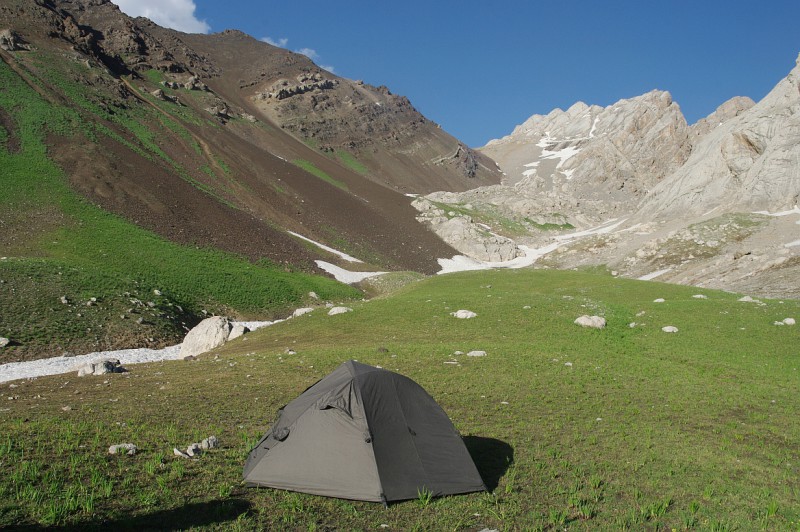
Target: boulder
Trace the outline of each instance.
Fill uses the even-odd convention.
[[[233,324],[227,339],[229,341],[244,335],[249,332],[251,332],[249,328],[241,324]]]
[[[601,329],[605,328],[606,324],[605,318],[598,316],[594,316],[582,315],[574,321],[574,323],[583,327]]]
[[[0,30],[0,49],[8,51],[30,50],[30,47],[22,42],[18,35],[13,31],[9,29]]]
[[[121,365],[120,361],[117,359],[105,359],[107,360],[96,361],[85,365],[79,368],[77,375],[80,377],[91,375],[103,375],[111,373],[121,373],[127,371]]]
[[[306,314],[311,312],[315,309],[310,307],[309,307],[305,307],[303,308],[299,308],[294,311],[292,315],[292,317],[298,317]]]
[[[199,355],[222,345],[228,340],[232,326],[230,322],[226,317],[216,316],[215,317],[207,318],[202,321],[187,334],[182,344],[180,353],[183,357]]]
[[[334,307],[329,310],[328,315],[331,316],[345,313],[350,312],[354,309],[347,307]]]
[[[476,313],[472,311],[464,309],[462,309],[455,312],[451,312],[450,315],[460,319],[470,319],[478,316]]]

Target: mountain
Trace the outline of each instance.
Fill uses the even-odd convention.
[[[0,337],[12,339],[0,357],[9,360],[69,352],[173,343],[208,312],[243,317],[278,317],[310,300],[310,292],[326,301],[360,297],[360,292],[321,276],[320,261],[363,271],[409,270],[430,274],[439,270],[437,259],[457,252],[417,222],[407,194],[441,190],[458,191],[500,182],[501,173],[489,158],[472,150],[417,112],[406,97],[323,71],[305,56],[272,46],[234,30],[211,35],[190,35],[160,27],[146,19],[128,17],[106,0],[9,0],[0,4],[0,304]]]
[[[76,109],[88,125],[105,133],[88,143],[82,137],[51,139],[50,154],[69,176],[72,186],[91,201],[169,239],[184,243],[206,244],[248,256],[313,267],[310,259],[332,257],[287,234],[288,229],[322,243],[337,243],[381,268],[435,271],[435,258],[451,251],[414,221],[413,210],[400,192],[422,193],[440,189],[461,190],[500,181],[496,167],[419,114],[405,97],[326,73],[304,56],[280,49],[233,30],[213,35],[190,35],[162,28],[145,19],[130,19],[111,2],[86,0],[28,1],[5,2],[0,13],[0,26],[25,46],[4,52],[2,59],[49,100]],[[286,90],[269,99],[277,84]]]
[[[800,230],[800,91],[800,57],[797,66],[759,103],[740,96],[722,104],[715,112],[690,127],[668,92],[655,91],[602,108],[578,102],[567,110],[532,116],[506,137],[492,141],[478,150],[492,157],[505,172],[503,183],[459,193],[437,192],[415,200],[421,219],[461,252],[481,261],[509,260],[529,253],[532,247],[547,255],[538,264],[562,268],[603,266],[618,275],[741,290],[776,296],[800,297]]]

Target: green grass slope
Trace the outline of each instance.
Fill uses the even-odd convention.
[[[521,270],[455,274],[427,279],[402,288],[394,295],[355,305],[352,313],[329,317],[324,310],[250,334],[197,361],[132,366],[130,373],[86,380],[62,376],[0,386],[3,398],[0,435],[0,525],[27,524],[142,528],[150,526],[241,529],[370,530],[385,524],[392,530],[524,529],[529,530],[796,529],[800,523],[800,426],[798,422],[798,326],[772,324],[787,317],[800,317],[797,301],[738,302],[736,294],[571,272]],[[462,434],[491,493],[408,501],[388,507],[266,489],[245,489],[239,484],[245,455],[276,416],[277,409],[350,357],[397,371],[417,380],[442,405]],[[223,445],[192,462],[173,457],[171,450],[214,434]],[[609,322],[604,330],[584,329],[572,323],[581,314],[600,314]],[[141,448],[136,456],[107,456],[108,445],[131,441]],[[460,321],[449,314],[462,308],[477,312],[477,318]],[[485,358],[453,354],[485,349]],[[665,325],[677,326],[677,334],[661,332]]]
[[[0,334],[13,342],[0,352],[0,363],[49,355],[122,347],[139,347],[144,344],[157,345],[179,341],[187,329],[202,317],[202,311],[255,316],[274,316],[302,303],[310,290],[326,299],[358,297],[359,291],[323,277],[288,271],[264,261],[255,263],[230,253],[177,245],[88,203],[70,188],[62,171],[50,160],[46,138],[51,135],[91,137],[95,134],[91,125],[73,109],[47,101],[20,78],[6,63],[0,61],[0,150]],[[69,303],[60,303],[63,295]]]

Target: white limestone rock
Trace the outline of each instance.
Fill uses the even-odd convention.
[[[604,317],[596,316],[582,315],[575,320],[574,323],[583,327],[599,329],[602,329],[606,327],[606,321]]]
[[[222,345],[228,340],[232,327],[232,325],[227,318],[219,316],[214,316],[203,320],[187,334],[181,346],[181,350],[180,354],[185,357],[188,356],[196,356],[216,348]]]

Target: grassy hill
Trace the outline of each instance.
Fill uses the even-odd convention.
[[[91,203],[70,187],[62,169],[53,162],[47,139],[62,135],[75,142],[92,138],[93,124],[71,107],[53,104],[24,82],[6,63],[0,61],[0,115],[6,118],[0,130],[0,304],[0,335],[12,339],[12,345],[0,351],[0,362],[119,347],[155,346],[179,342],[188,328],[209,312],[267,316],[283,313],[302,303],[310,290],[327,299],[359,297],[359,291],[321,276],[310,275],[266,260],[252,261],[244,256],[206,246],[177,244]]]
[[[163,526],[242,529],[376,529],[386,523],[390,530],[501,529],[794,529],[800,522],[800,427],[796,420],[800,328],[772,323],[800,315],[798,301],[741,302],[730,293],[573,272],[519,270],[454,274],[412,283],[393,295],[354,305],[354,312],[331,317],[322,310],[251,334],[197,360],[132,366],[127,374],[85,379],[63,376],[0,385],[3,395],[0,449],[0,524],[59,524],[83,528]],[[446,410],[463,436],[491,492],[382,506],[266,489],[245,489],[239,485],[244,458],[282,406],[343,361],[352,358],[402,373],[418,381]],[[214,434],[223,445],[192,462],[174,457],[171,450]],[[605,330],[582,329],[572,323],[581,314],[600,314],[609,322]],[[141,449],[135,456],[107,456],[108,445],[132,441]],[[477,312],[477,318],[460,321],[449,314],[462,308]],[[485,358],[453,354],[485,349]],[[667,324],[679,328],[675,334],[660,331]]]

